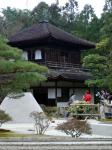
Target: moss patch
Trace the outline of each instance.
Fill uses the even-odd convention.
[[[0,129],[0,138],[4,137],[2,138],[7,137],[24,137],[28,135],[23,134],[18,134],[9,130],[4,129]]]
[[[112,119],[99,119],[99,121],[106,123],[112,123]]]

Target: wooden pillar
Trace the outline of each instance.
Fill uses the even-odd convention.
[[[55,103],[57,107],[57,81],[55,81]]]

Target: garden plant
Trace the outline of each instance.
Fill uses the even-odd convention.
[[[83,133],[91,134],[91,130],[90,125],[86,122],[88,121],[80,120],[73,118],[74,119],[70,119],[66,122],[62,124],[58,125],[56,129],[59,130],[63,131],[64,132],[68,135],[71,135],[71,137],[77,138]]]
[[[50,122],[46,115],[42,112],[37,112],[35,111],[33,112],[29,115],[33,118],[35,126],[36,134],[41,135],[43,135],[49,126]]]
[[[6,113],[4,112],[6,111],[0,110],[0,128],[2,125],[3,124],[7,122],[12,120],[12,118]]]

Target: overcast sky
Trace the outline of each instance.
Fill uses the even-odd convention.
[[[39,2],[44,1],[49,4],[54,3],[52,2],[56,2],[56,0],[0,0],[0,9],[3,8],[7,8],[5,7],[9,6],[13,8],[13,7],[23,9],[29,8],[27,9],[33,9]],[[95,11],[96,15],[97,13],[98,18],[102,12],[103,7],[105,2],[105,0],[77,0],[79,5],[79,10],[82,10],[84,5],[87,4],[91,4]],[[69,0],[59,0],[59,4],[62,5],[63,5]]]

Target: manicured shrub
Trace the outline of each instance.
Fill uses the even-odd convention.
[[[41,107],[46,115],[50,118],[55,117],[59,116],[58,115],[58,108],[56,107],[46,107],[46,106],[42,104]]]
[[[12,120],[12,118],[6,113],[4,112],[6,111],[0,110],[0,128],[2,125],[3,124],[7,122]]]
[[[75,138],[77,138],[83,133],[91,134],[91,129],[89,125],[86,121],[82,120],[78,120],[74,118],[72,119],[70,119],[66,122],[62,124],[58,125],[56,129],[59,130],[63,131],[64,132],[68,135],[70,135]]]
[[[34,112],[36,111],[33,112],[29,115],[33,118],[35,126],[36,134],[40,135],[44,134],[46,130],[49,126],[50,122],[46,115],[42,112],[38,113],[40,112]]]

